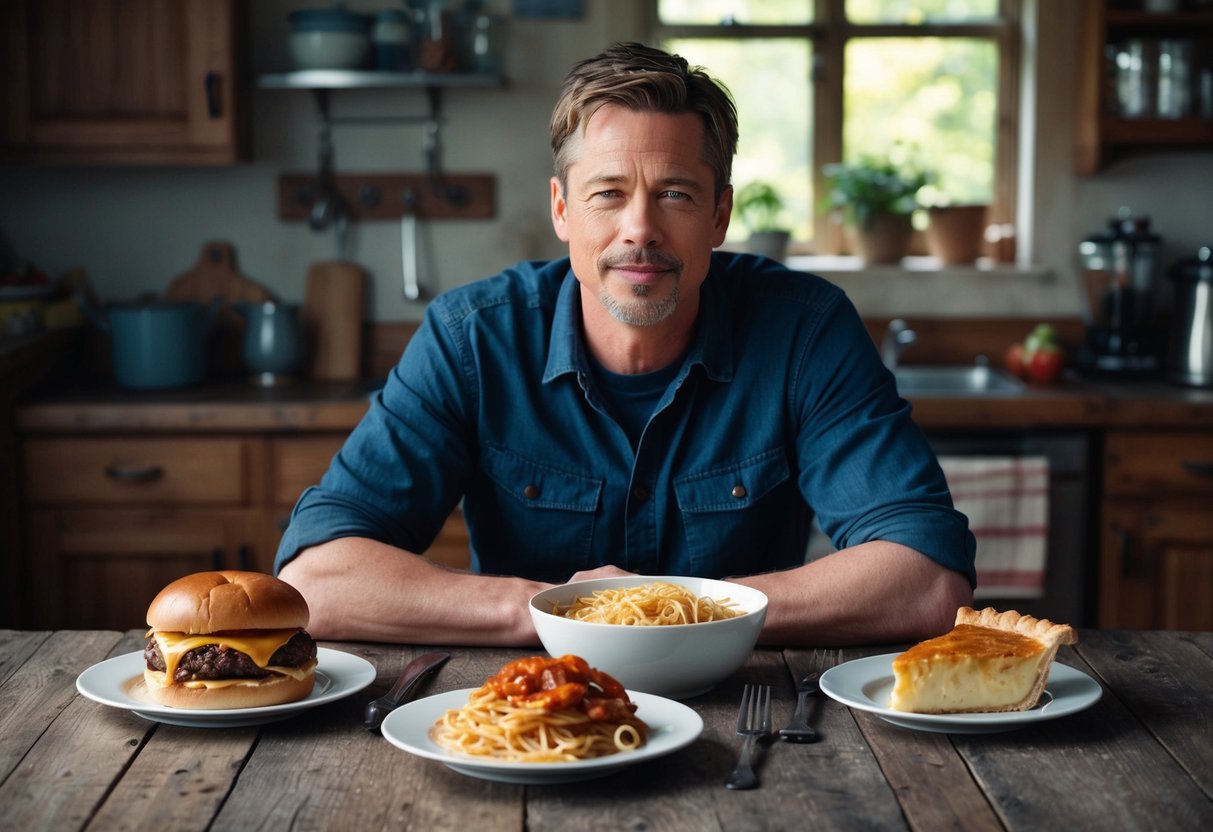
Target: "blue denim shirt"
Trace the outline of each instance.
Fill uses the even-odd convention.
[[[803,564],[812,516],[838,549],[877,539],[903,543],[974,580],[974,541],[965,516],[955,511],[941,470],[856,312],[841,290],[823,280],[750,255],[716,253],[701,289],[700,314],[689,349],[634,449],[596,388],[581,332],[580,292],[568,260],[519,264],[494,277],[447,292],[430,303],[423,323],[322,480],[300,497],[277,553],[276,571],[303,548],[340,537],[365,536],[423,554],[461,498],[470,534],[473,570],[560,582],[576,571],[612,563],[635,573],[724,577],[781,569]]]

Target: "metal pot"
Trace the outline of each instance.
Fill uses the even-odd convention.
[[[1167,273],[1173,284],[1174,301],[1171,338],[1167,370],[1168,378],[1180,384],[1203,387],[1213,387],[1213,249],[1207,246],[1199,248],[1197,257],[1172,264]]]
[[[257,303],[247,302],[236,304],[234,308],[246,321],[242,352],[245,365],[251,372],[253,382],[263,386],[272,386],[292,381],[303,357],[303,339],[298,305],[266,301]]]
[[[206,348],[209,328],[213,315],[213,308],[191,302],[149,301],[108,305],[104,310],[103,325],[111,335],[113,368],[115,379],[121,386],[136,389],[166,389],[186,387],[202,382],[206,373]]]

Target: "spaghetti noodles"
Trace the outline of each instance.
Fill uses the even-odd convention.
[[[706,597],[701,597],[685,587],[673,583],[657,581],[638,586],[594,591],[590,596],[578,596],[566,608],[554,603],[552,613],[585,622],[644,626],[700,623],[736,617],[744,613],[729,599],[716,600]]]
[[[480,688],[470,693],[467,705],[447,712],[431,727],[430,736],[440,746],[451,751],[477,757],[516,762],[551,762],[585,760],[641,748],[647,737],[649,727],[634,715],[636,707],[618,681],[573,655],[559,658],[531,657],[510,662]]]

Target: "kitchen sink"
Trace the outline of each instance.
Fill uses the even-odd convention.
[[[1027,389],[1025,383],[1001,370],[978,364],[969,366],[941,365],[898,365],[893,371],[899,391],[903,396],[920,395],[968,396],[1011,395],[1020,394]]]

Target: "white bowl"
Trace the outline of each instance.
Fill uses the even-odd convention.
[[[764,592],[735,583],[692,577],[626,576],[569,583],[542,591],[530,598],[529,611],[544,649],[552,656],[577,655],[596,668],[609,673],[629,689],[682,700],[703,694],[738,670],[753,651],[764,622],[768,603]],[[646,626],[587,623],[551,613],[555,602],[567,607],[576,596],[587,596],[598,590],[637,586],[658,581],[680,584],[699,596],[706,596],[718,601],[728,598],[745,612],[734,618],[694,624]]]
[[[360,69],[368,66],[371,53],[371,44],[368,36],[362,33],[335,31],[297,31],[290,34],[289,49],[297,69]]]

